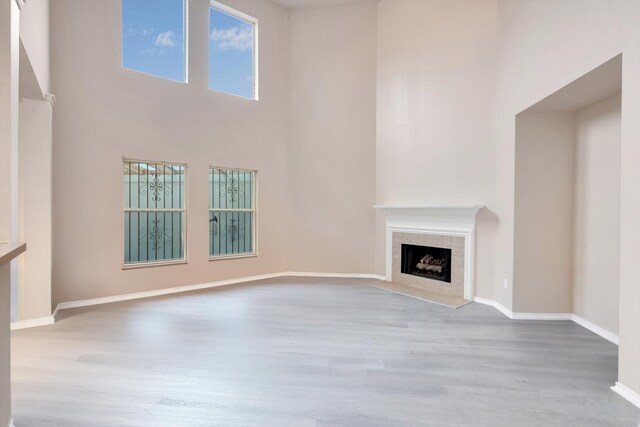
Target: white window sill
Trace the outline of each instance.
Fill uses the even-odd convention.
[[[144,262],[138,263],[126,264],[122,266],[122,270],[126,270],[144,268],[164,266],[177,265],[188,264],[186,259],[181,260],[158,261],[150,262]]]
[[[227,255],[211,256],[209,257],[209,261],[217,261],[235,259],[249,258],[253,258],[257,257],[257,253],[249,253],[245,254],[235,254]]]

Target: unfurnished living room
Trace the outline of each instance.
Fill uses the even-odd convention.
[[[640,426],[640,0],[0,0],[0,427],[213,427]]]

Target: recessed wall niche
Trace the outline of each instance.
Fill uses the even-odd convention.
[[[614,334],[618,332],[620,217],[620,161],[621,89],[622,56],[618,55],[517,115],[516,120],[514,248],[514,282],[513,309],[517,312],[546,313],[574,313]]]

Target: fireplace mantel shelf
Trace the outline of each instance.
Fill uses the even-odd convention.
[[[383,211],[388,218],[395,217],[415,218],[420,217],[427,219],[438,220],[449,219],[464,220],[475,223],[476,214],[485,206],[479,205],[374,205],[374,208]]]
[[[477,212],[485,206],[482,205],[374,205],[373,207],[377,209],[386,210],[458,210],[473,211]]]

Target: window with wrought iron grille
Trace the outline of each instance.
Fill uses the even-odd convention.
[[[124,266],[133,266],[142,264],[180,262],[185,260],[185,244],[186,206],[185,202],[186,174],[186,165],[161,162],[150,162],[124,159]]]
[[[256,254],[256,171],[251,170],[210,167],[209,174],[209,253],[211,259],[251,256]]]

